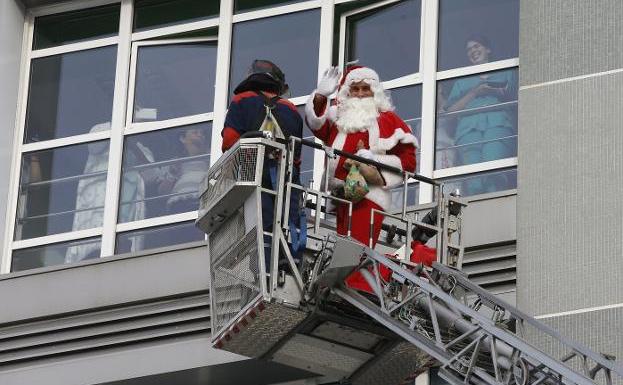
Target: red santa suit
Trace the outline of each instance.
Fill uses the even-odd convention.
[[[360,140],[374,155],[374,160],[410,172],[414,172],[416,165],[415,151],[418,144],[408,125],[393,112],[388,98],[385,107],[377,109],[378,117],[370,121],[369,127],[353,132],[342,129],[335,122],[338,118],[338,106],[331,106],[320,112],[315,111],[313,101],[316,92],[313,92],[306,106],[306,121],[315,136],[332,148],[354,154],[358,151],[358,144]],[[351,228],[351,236],[364,244],[368,245],[370,234],[370,221],[372,208],[389,212],[391,204],[391,189],[401,184],[403,180],[401,175],[382,170],[381,174],[385,182],[384,186],[369,185],[370,190],[363,200],[353,205]],[[338,94],[337,103],[340,104],[340,96],[345,97],[349,87],[354,82],[364,81],[369,84],[377,97],[386,97],[382,88],[377,74],[369,68],[359,67],[346,73],[342,81],[342,88]],[[330,190],[343,184],[348,172],[344,167],[345,157],[330,159],[325,172],[329,173],[329,186]],[[343,204],[337,206],[337,233],[346,235],[348,222],[348,206]],[[375,213],[372,241],[374,247],[380,234],[383,216]]]

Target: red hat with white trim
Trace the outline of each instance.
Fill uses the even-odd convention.
[[[354,65],[346,68],[346,69],[340,82],[340,87],[344,86],[348,87],[352,84],[360,81],[364,81],[370,84],[373,83],[380,83],[380,79],[378,74],[370,68],[362,66]]]

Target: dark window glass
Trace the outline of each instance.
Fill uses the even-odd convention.
[[[300,96],[309,94],[316,86],[316,77],[318,62],[320,15],[320,10],[307,11],[244,22],[236,23],[233,28],[232,57],[230,76],[230,95],[235,88],[246,76],[249,67],[254,59],[267,59],[279,66],[284,73],[292,96]]]
[[[90,259],[95,259],[100,257],[100,253],[101,243],[99,238],[90,238],[80,240],[53,244],[12,251],[12,258],[11,271],[14,272],[37,268],[65,264]]]
[[[300,177],[302,186],[309,187],[309,183],[313,178],[313,173],[315,161],[315,154],[321,154],[317,156],[318,161],[322,161],[322,151],[313,149],[312,147],[306,146],[302,146],[301,165],[301,172]],[[303,131],[303,139],[314,141],[315,137],[312,132],[304,122]],[[305,121],[305,105],[301,105],[296,108],[304,121]]]
[[[152,28],[161,27],[189,22],[218,16],[220,8],[220,1],[216,0],[135,0],[134,23],[134,31],[140,31]]]
[[[42,49],[91,39],[108,37],[117,35],[119,27],[119,21],[120,5],[112,5],[88,9],[53,15],[39,17],[35,19],[34,28],[33,45],[33,49]]]
[[[102,225],[104,203],[105,199],[109,141],[98,141],[85,144],[75,145],[23,154],[22,159],[20,185],[15,234],[15,240],[25,239],[66,232],[98,227]],[[101,129],[109,129],[109,124],[103,124]]]
[[[408,0],[347,18],[347,50],[346,54],[347,62],[359,60],[359,64],[367,66],[376,70],[383,81],[392,79],[418,72],[420,56],[420,24],[421,2],[416,0]]]
[[[192,125],[134,135],[126,137],[124,147],[120,203],[118,219],[120,223],[197,210],[199,202],[199,191],[200,185],[210,165],[211,122]]]
[[[404,192],[402,185],[401,187],[395,188],[391,190],[391,195],[392,203],[390,211],[396,213],[401,212],[402,208]],[[419,205],[419,182],[409,182],[407,190],[407,207]]]
[[[209,112],[213,110],[216,59],[216,42],[172,44],[139,47],[136,74],[136,83],[133,121],[138,122],[169,119]]]
[[[196,227],[193,222],[185,222],[178,224],[154,227],[121,233],[117,235],[116,244],[116,250],[115,254],[119,254],[139,251],[180,244],[197,241],[205,239],[205,234]]]
[[[114,90],[117,46],[106,47],[33,59],[31,66],[30,84],[24,141],[27,143],[88,133],[94,130],[96,125],[111,121]]]
[[[518,56],[519,32],[519,0],[441,0],[440,5],[438,63],[438,70],[444,70],[489,62]]]
[[[517,156],[517,69],[508,69],[438,82],[437,99],[436,146],[436,169],[440,169],[513,157]]]
[[[301,2],[306,0],[235,0],[234,5],[234,12],[237,13],[259,9],[274,7],[279,6]]]
[[[507,169],[501,170],[489,171],[476,174],[455,177],[444,180],[446,184],[445,191],[448,192],[459,190],[461,196],[469,196],[493,192],[508,190],[517,188],[517,169]]]
[[[420,142],[421,138],[421,111],[422,103],[421,86],[410,86],[393,89],[391,91],[391,96],[395,107],[395,111],[411,128],[413,133]],[[416,151],[416,171],[419,171],[420,167],[420,147]]]

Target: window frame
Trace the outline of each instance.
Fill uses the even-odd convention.
[[[13,250],[96,237],[101,238],[101,256],[114,256],[116,236],[124,232],[183,222],[196,219],[198,212],[188,212],[117,224],[122,177],[122,162],[125,136],[196,123],[212,122],[210,164],[214,164],[221,154],[221,140],[219,127],[223,126],[229,98],[229,82],[233,26],[237,23],[316,9],[320,9],[320,25],[317,79],[321,77],[325,69],[333,64],[334,27],[337,20],[340,29],[337,35],[339,65],[343,67],[345,54],[346,21],[348,17],[392,4],[401,0],[387,0],[349,11],[336,17],[336,6],[343,4],[356,4],[357,0],[311,0],[234,14],[234,0],[220,0],[220,10],[217,16],[202,20],[155,28],[138,32],[133,31],[134,0],[79,0],[29,9],[25,18],[20,81],[15,125],[16,139],[13,146],[6,217],[5,238],[0,266],[0,274],[10,273]],[[104,222],[101,227],[14,241],[22,155],[32,152],[93,141],[108,140],[109,152]],[[23,144],[31,63],[33,59],[112,45],[117,45],[117,56],[111,130]],[[216,41],[217,51],[213,110],[208,113],[154,122],[131,123],[136,72],[136,59],[139,47],[174,42],[198,41],[194,38],[168,38],[173,35],[201,30],[218,27],[218,37],[198,38],[203,41]],[[386,89],[420,85],[422,94],[420,175],[440,179],[518,166],[516,157],[438,170],[434,170],[437,82],[444,80],[487,72],[519,67],[519,58],[511,58],[474,66],[461,67],[443,71],[437,71],[439,17],[441,0],[420,0],[422,6],[420,24],[420,62],[417,72],[383,82]],[[118,35],[36,50],[32,49],[35,17],[102,6],[111,4],[121,4]],[[324,169],[321,154],[315,151],[313,175],[315,187],[319,188]],[[432,186],[420,184],[419,203],[430,203],[433,198]],[[296,106],[305,105],[309,95],[289,99]]]

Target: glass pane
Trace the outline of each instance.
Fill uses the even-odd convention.
[[[401,212],[402,208],[403,200],[403,195],[404,191],[402,187],[391,189],[391,196],[392,202],[390,212],[395,212],[393,213]],[[414,206],[419,204],[419,182],[409,182],[407,190],[407,207]]]
[[[438,70],[444,70],[489,62],[518,56],[519,34],[519,0],[442,0],[440,6],[438,64]]]
[[[517,156],[517,69],[509,69],[439,82],[437,93],[436,169],[446,168],[512,157]]]
[[[102,226],[103,208],[105,199],[109,145],[108,141],[98,141],[89,143],[23,154],[22,162],[15,234],[15,240],[19,240],[71,231],[82,230]]]
[[[235,0],[234,5],[234,12],[239,13],[243,11],[247,11],[272,7],[279,6],[301,2],[306,0]]]
[[[120,6],[118,4],[81,10],[72,12],[40,17],[36,18],[34,25],[33,49],[42,49],[91,39],[108,37],[117,35],[119,27],[119,20]]]
[[[97,125],[111,120],[115,77],[117,45],[106,47],[33,59],[31,66],[30,83],[24,141],[28,143],[88,133],[96,129]]]
[[[244,22],[234,24],[233,31],[232,54],[232,61],[230,73],[230,94],[245,77],[249,67],[254,59],[268,59],[275,63],[284,73],[290,88],[290,96],[300,96],[309,94],[316,86],[316,78],[318,63],[320,16],[320,10],[307,11]]]
[[[146,46],[140,47],[138,51],[138,59],[136,71],[136,83],[133,122],[163,120],[209,112],[213,110],[216,59],[216,42],[203,42],[201,43],[192,43]]]
[[[395,107],[395,111],[411,128],[419,143],[421,139],[421,115],[422,99],[421,86],[417,85],[415,86],[410,86],[393,89],[391,91],[391,96]],[[420,148],[418,148],[416,152],[416,172],[419,172],[420,166]]]
[[[212,0],[208,1],[202,0],[135,0],[134,25],[134,31],[140,31],[152,28],[167,26],[200,20],[218,16],[220,9],[220,1]]]
[[[491,171],[465,176],[456,177],[445,180],[446,186],[445,191],[452,192],[459,189],[461,196],[469,196],[493,192],[508,190],[517,188],[517,169],[508,169],[504,170]]]
[[[392,79],[418,72],[420,56],[420,24],[421,2],[416,0],[407,0],[392,5],[350,17],[347,26],[347,62],[358,60],[360,64],[370,67],[376,70],[383,81]]]
[[[200,184],[209,167],[210,159],[209,153],[210,149],[212,124],[210,122],[128,136],[125,140],[122,170],[123,173],[118,221],[122,223],[160,216],[197,210]]]
[[[322,159],[322,151],[313,149],[312,147],[306,146],[302,146],[301,163],[301,172],[300,177],[302,186],[309,187],[309,183],[313,178],[313,173],[315,161],[314,155],[318,152],[318,159]],[[312,132],[305,123],[303,124],[303,139],[314,140],[315,138]],[[304,121],[305,121],[305,105],[301,105],[296,108]]]
[[[205,239],[205,233],[196,228],[193,222],[183,222],[185,223],[155,227],[126,232],[117,235],[115,254],[134,252],[168,246],[203,240]]]
[[[75,262],[83,260],[99,258],[101,244],[100,237],[79,240],[35,247],[26,249],[16,250],[12,251],[12,258],[11,271],[14,272],[43,267],[58,265]]]

